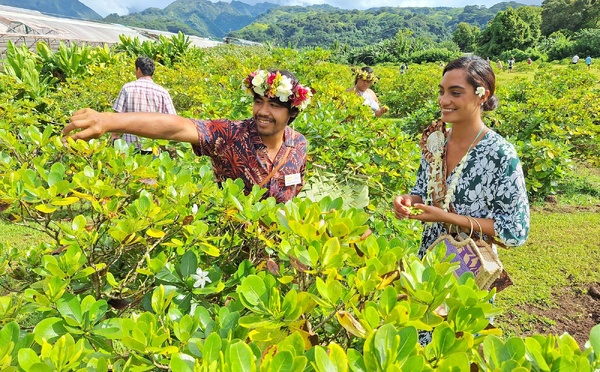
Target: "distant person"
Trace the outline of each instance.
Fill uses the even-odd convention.
[[[515,62],[514,57],[511,57],[508,61],[508,71],[509,73],[512,72],[513,67]]]
[[[591,70],[591,66],[592,60],[591,56],[588,55],[585,60],[586,64],[589,70],[590,68]]]
[[[291,72],[284,70],[257,70],[244,79],[243,84],[248,94],[253,95],[252,117],[244,120],[219,119],[215,120],[200,120],[158,113],[100,113],[88,108],[79,110],[72,115],[70,122],[63,129],[63,135],[85,140],[102,136],[105,132],[130,133],[144,137],[192,143],[192,149],[196,155],[210,157],[217,182],[221,183],[227,179],[243,179],[245,192],[249,193],[255,184],[266,189],[266,196],[271,196],[282,203],[290,200],[299,193],[303,186],[306,163],[306,138],[289,126],[312,99],[313,91],[299,83],[297,78]]]
[[[499,70],[503,70],[503,65],[501,61],[502,60],[498,60],[497,62],[497,66]]]
[[[532,64],[532,60],[529,56],[527,60],[528,65],[531,65]]]
[[[408,68],[409,67],[405,64],[407,63],[402,63],[400,66],[400,72],[401,74],[405,74]]]
[[[577,64],[579,60],[579,57],[576,53],[572,58],[572,64]]]
[[[371,67],[366,66],[362,68],[354,70],[355,75],[354,86],[346,90],[349,92],[354,92],[363,98],[364,104],[369,106],[373,111],[376,117],[379,117],[388,111],[387,106],[380,106],[378,98],[374,91],[370,89],[371,85],[377,82],[378,78]]]
[[[117,99],[112,106],[113,110],[119,113],[136,112],[155,112],[176,115],[176,111],[169,93],[166,89],[154,82],[152,78],[155,70],[155,66],[153,60],[145,56],[141,56],[136,59],[135,63],[137,80],[125,84],[122,88]],[[140,141],[138,137],[132,134],[124,133],[121,138],[129,144],[134,145],[139,152],[143,154],[152,154],[152,149],[142,149]],[[112,140],[120,138],[120,134],[112,134]]]

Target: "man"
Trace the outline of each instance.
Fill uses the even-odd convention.
[[[575,54],[572,59],[572,64],[577,64],[579,60],[579,56],[576,54]]]
[[[63,135],[67,135],[74,130],[81,129],[70,136],[75,140],[97,138],[107,132],[129,133],[148,138],[172,140],[191,143],[195,154],[210,156],[217,181],[221,182],[228,178],[233,179],[241,178],[248,193],[254,184],[267,189],[266,196],[272,196],[279,202],[286,202],[298,194],[303,186],[306,163],[306,138],[288,126],[309,103],[313,94],[312,90],[300,84],[293,74],[284,70],[259,70],[250,74],[243,82],[248,93],[254,96],[253,107],[253,117],[245,120],[233,121],[225,119],[204,121],[157,113],[100,113],[90,109],[83,109],[74,113],[69,124],[63,129]]]
[[[123,113],[128,112],[156,112],[175,115],[176,113],[171,97],[167,90],[154,82],[152,77],[155,70],[155,66],[153,60],[147,57],[137,57],[135,63],[137,80],[125,84],[122,88],[117,99],[113,105],[113,110]],[[126,133],[122,137],[128,144],[136,146],[137,150],[144,154],[152,154],[152,149],[142,149],[140,141],[138,137],[134,135]],[[119,134],[113,134],[111,138],[115,139],[119,138]]]

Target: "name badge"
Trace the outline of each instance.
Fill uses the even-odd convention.
[[[301,177],[300,173],[296,173],[296,174],[285,175],[285,186],[289,186],[301,184]]]

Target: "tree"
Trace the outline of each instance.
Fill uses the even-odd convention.
[[[541,13],[542,11],[540,7],[534,6],[524,6],[516,9],[519,16],[528,26],[528,32],[525,37],[524,44],[525,47],[531,47],[536,45],[540,39],[541,35],[541,30],[542,18]]]
[[[556,31],[563,30],[568,30],[574,32],[587,28],[591,29],[600,27],[600,7],[596,0],[544,0],[542,4],[542,21],[541,30],[543,35],[547,36]]]
[[[462,22],[457,25],[457,28],[452,37],[452,39],[459,47],[461,51],[466,52],[473,52],[477,44],[477,40],[480,34],[480,30],[477,26],[473,26],[465,22]]]
[[[493,19],[485,30],[481,34],[478,45],[477,54],[484,56],[499,56],[503,51],[513,49],[525,49],[530,38],[530,26],[520,17],[518,12],[514,9],[509,7],[504,11],[499,12]]]

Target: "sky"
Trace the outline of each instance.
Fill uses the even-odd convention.
[[[301,5],[305,6],[319,4],[327,4],[344,9],[357,9],[362,10],[370,8],[386,6],[409,7],[436,7],[440,6],[449,7],[463,7],[467,5],[484,5],[488,7],[502,1],[498,0],[447,0],[442,3],[438,0],[355,0],[351,1],[345,0],[240,0],[243,2],[252,5],[258,3],[267,2],[280,5]],[[101,1],[95,0],[78,0],[104,17],[113,13],[123,15],[144,10],[150,7],[154,7],[163,9],[175,0],[105,0]],[[541,5],[542,0],[516,0],[518,3],[530,5]],[[228,0],[224,2],[231,2]]]

